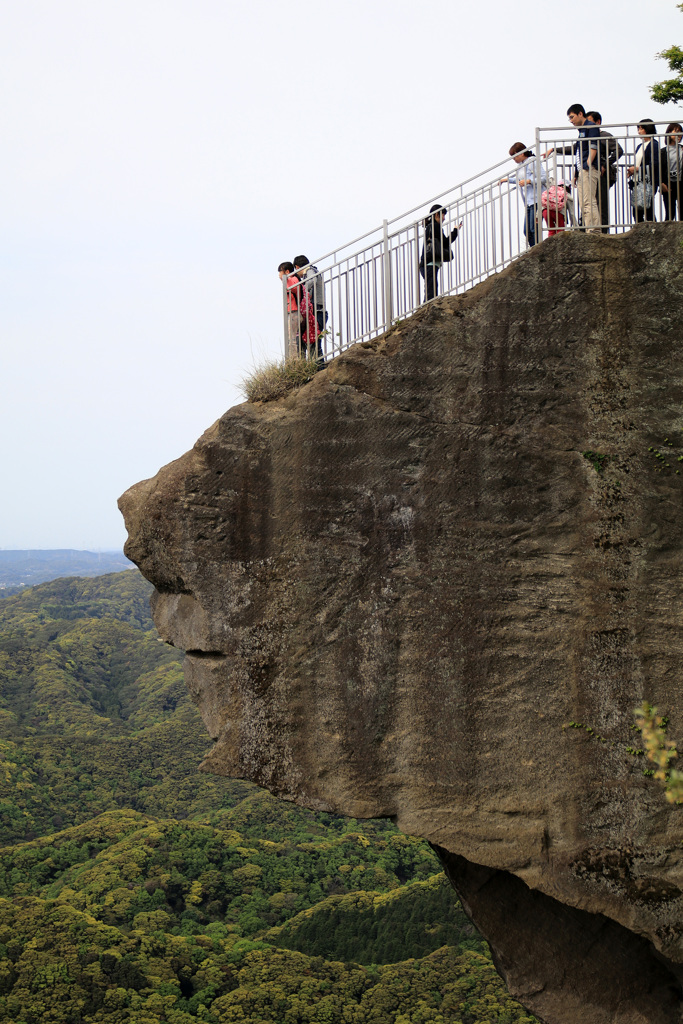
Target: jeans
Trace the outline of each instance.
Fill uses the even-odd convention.
[[[524,233],[529,247],[533,247],[536,243],[536,208],[533,204],[527,206],[525,220]]]

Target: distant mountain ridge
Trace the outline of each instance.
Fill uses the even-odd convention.
[[[26,587],[68,576],[92,577],[134,568],[132,564],[120,551],[95,552],[84,550],[65,549],[5,550],[0,549],[0,596],[6,596]]]

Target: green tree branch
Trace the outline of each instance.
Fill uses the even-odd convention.
[[[677,758],[678,752],[675,743],[667,738],[664,719],[657,712],[657,708],[645,703],[635,711],[636,720],[641,733],[646,756],[655,767],[654,777],[664,784],[666,800],[671,803],[683,803],[683,773],[670,767],[670,763]]]
[[[683,101],[683,50],[675,45],[659,53],[657,57],[667,61],[670,71],[675,72],[677,77],[656,83],[650,88],[652,99],[656,102],[662,104]],[[683,2],[676,5],[683,12]]]

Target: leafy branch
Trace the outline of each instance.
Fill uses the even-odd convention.
[[[650,88],[652,99],[656,102],[662,104],[683,101],[683,49],[675,45],[657,54],[657,57],[667,61],[670,71],[675,72],[677,77],[656,83]],[[683,2],[676,5],[683,12]]]
[[[654,777],[664,784],[666,800],[671,803],[683,803],[683,773],[670,767],[670,763],[679,756],[675,743],[666,736],[666,719],[659,715],[656,708],[645,701],[635,712],[636,720],[640,729],[643,743],[648,760],[655,766]]]

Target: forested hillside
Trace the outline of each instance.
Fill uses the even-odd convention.
[[[306,815],[284,814],[278,825],[281,841],[249,838],[230,828],[230,812],[223,812],[222,828],[186,821],[161,821],[130,811],[117,811],[66,831],[0,851],[0,1020],[26,1024],[94,1022],[152,1024],[158,1021],[262,1024],[292,1022],[435,1024],[531,1024],[532,1019],[507,996],[481,942],[465,919],[442,875],[431,875],[439,866],[426,844],[389,828],[348,831],[312,840]],[[331,932],[316,953],[313,932],[304,937],[308,955],[272,945],[300,945],[306,920],[318,921]],[[278,804],[263,794],[264,818],[273,820]],[[375,891],[358,892],[364,884]]]
[[[439,872],[425,881],[411,880],[397,889],[392,889],[387,893],[367,890],[363,876],[347,895],[332,895],[298,914],[284,925],[271,929],[265,937],[273,944],[334,960],[358,959],[363,963],[394,963],[407,957],[423,956],[446,944],[486,954],[486,946],[464,913],[443,873]],[[371,875],[366,882],[372,884]]]
[[[232,805],[247,789],[196,771],[210,741],[184,686],[178,653],[159,640],[148,611],[150,586],[135,570],[91,579],[66,579],[44,584],[0,601],[0,759],[0,844],[27,839],[83,822],[104,811],[129,808],[164,817],[183,817]]]
[[[186,692],[176,652],[159,642],[146,608],[150,588],[136,572],[94,579],[54,581],[0,602],[1,751],[0,948],[0,1021],[16,1024],[141,1024],[206,1022],[372,1024],[529,1024],[533,1020],[506,995],[482,941],[464,915],[427,844],[400,834],[390,822],[356,822],[283,804],[255,787],[198,773],[197,766],[209,742]]]

